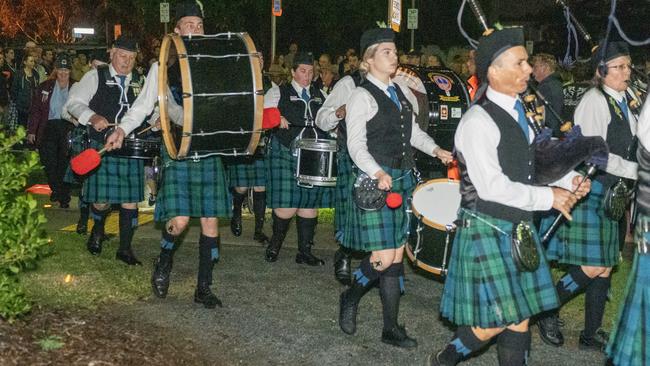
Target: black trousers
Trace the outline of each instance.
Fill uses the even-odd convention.
[[[60,119],[47,121],[43,140],[40,144],[39,151],[40,159],[45,169],[49,185],[57,200],[63,203],[68,203],[70,200],[70,188],[68,184],[63,181],[69,162],[69,158],[68,143],[69,133],[74,126],[70,122]]]

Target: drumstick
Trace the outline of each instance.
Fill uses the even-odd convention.
[[[150,125],[150,126],[137,133],[136,135],[139,135],[150,130],[156,126],[154,125]]]

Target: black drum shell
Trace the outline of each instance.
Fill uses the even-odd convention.
[[[416,248],[418,240],[418,224],[421,228],[419,234],[421,242],[421,249],[417,255],[417,260],[413,260],[415,265],[429,272],[442,276],[446,275],[455,233],[455,229],[449,231],[449,244],[445,252],[447,232],[428,226],[420,221],[411,213],[410,228],[410,233],[407,245],[407,250],[410,258],[412,256]]]
[[[112,151],[106,155],[121,157],[136,159],[151,160],[160,154],[160,139],[147,139],[127,138],[123,140],[123,145],[120,149]]]
[[[298,161],[296,171],[296,178],[300,184],[332,187],[336,185],[337,174],[336,153],[336,140],[329,140],[302,139],[298,141],[296,148],[298,151]]]

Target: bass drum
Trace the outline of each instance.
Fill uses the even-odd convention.
[[[259,55],[248,33],[228,33],[209,35],[195,35],[183,37],[174,34],[166,35],[161,44],[158,79],[158,96],[164,144],[172,159],[198,159],[212,155],[233,156],[254,154],[262,131],[263,97],[262,73]],[[174,117],[175,123],[170,123],[170,117]]]
[[[421,129],[429,134],[439,146],[448,151],[453,151],[454,135],[461,118],[470,106],[470,99],[466,84],[459,76],[451,70],[444,68],[417,67],[409,65],[402,65],[398,69],[394,80],[402,87],[408,87],[416,97],[418,104],[418,111],[417,121]],[[438,160],[417,150],[415,154],[416,166],[424,179],[447,177],[447,167]]]

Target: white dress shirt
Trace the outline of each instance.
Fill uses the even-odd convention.
[[[455,147],[463,156],[465,160],[469,177],[476,190],[479,197],[485,201],[490,201],[528,211],[541,211],[551,209],[554,201],[553,193],[551,187],[540,187],[512,181],[504,173],[499,162],[497,148],[499,144],[501,135],[498,127],[487,112],[479,105],[473,105],[462,117],[455,135]],[[487,91],[487,98],[510,114],[514,119],[518,121],[518,113],[514,108],[517,98],[500,93],[489,87]],[[572,172],[553,184],[569,190],[572,188],[572,178],[579,174]],[[534,137],[533,132],[529,130],[529,143]]]
[[[281,96],[280,87],[274,84],[267,92],[264,97],[264,108],[274,108],[278,106]],[[295,80],[291,80],[291,85],[298,95],[301,98],[303,89],[305,89],[309,97],[310,95],[310,89],[309,91],[310,86],[304,88],[298,84]]]
[[[366,125],[377,113],[379,109],[376,101],[372,95],[363,87],[353,89],[349,102],[346,107],[347,139],[347,145],[351,158],[357,167],[367,174],[368,176],[373,177],[382,169],[369,152],[367,146]],[[412,131],[410,141],[411,145],[417,149],[429,155],[434,156],[433,152],[438,146],[434,141],[426,132],[422,131],[416,122],[417,104],[415,97],[408,88],[400,88],[413,107],[414,112],[412,120]],[[366,75],[367,82],[371,82],[390,97],[387,88],[394,85],[392,81],[386,84],[378,80],[370,74]]]
[[[142,124],[146,117],[154,111],[158,101],[158,75],[159,65],[156,61],[151,66],[144,85],[139,95],[131,107],[123,117],[119,126],[125,133],[125,135],[129,135],[132,131]],[[177,104],[171,94],[171,92],[168,88],[167,95],[168,95],[167,102],[168,109],[167,110],[169,117],[174,123],[181,124],[183,120],[183,108]],[[149,121],[152,125],[157,120],[155,114]]]
[[[65,113],[62,113],[63,117],[67,117],[71,122],[75,119],[82,125],[89,125],[89,119],[96,113],[88,105],[96,93],[98,88],[98,74],[96,69],[92,69],[85,74],[79,82],[73,84],[70,90],[68,99],[64,107]],[[132,76],[134,74],[130,73],[126,76],[125,83],[124,94],[128,93]],[[115,70],[110,63],[108,67],[111,76],[116,83],[120,83]],[[114,123],[114,121],[107,121],[110,123]]]
[[[331,92],[327,97],[323,105],[318,111],[315,122],[317,127],[324,131],[328,131],[337,127],[340,120],[336,115],[336,110],[349,101],[353,91],[356,87],[353,79],[351,76],[347,75],[337,82]]]
[[[574,115],[574,120],[575,124],[581,126],[582,132],[584,136],[600,136],[606,140],[608,126],[611,120],[611,116],[607,99],[603,95],[598,88],[592,88],[585,93],[575,110]],[[610,153],[608,156],[608,162],[605,171],[616,176],[632,179],[636,179],[638,165],[631,161],[627,160],[622,156]],[[625,93],[616,91],[604,85],[603,90],[618,102],[624,101]],[[637,124],[636,119],[631,112],[628,111],[630,132],[636,136]]]
[[[645,103],[639,117],[637,124],[637,136],[639,141],[643,146],[646,150],[650,151],[650,103]]]

